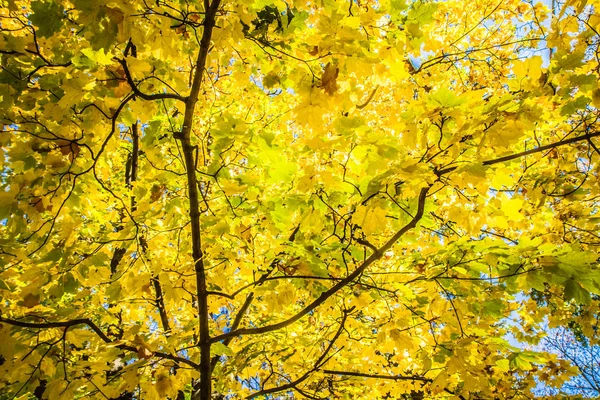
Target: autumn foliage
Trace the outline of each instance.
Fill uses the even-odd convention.
[[[239,398],[378,399],[531,399],[533,389],[543,384],[558,390],[578,371],[569,362],[535,348],[549,328],[566,327],[597,345],[600,296],[599,233],[600,2],[596,0],[542,1],[320,0],[130,0],[2,0],[0,14],[0,399],[235,399]]]

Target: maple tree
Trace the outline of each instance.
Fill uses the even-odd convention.
[[[0,138],[0,391],[12,398],[72,399],[349,398],[528,398],[538,383],[559,388],[578,371],[555,355],[511,345],[508,334],[523,343],[538,344],[547,327],[576,326],[591,344],[598,344],[593,328],[600,291],[598,202],[600,31],[599,0],[572,0],[549,7],[536,1],[506,0],[443,1],[167,0],[118,2],[101,0],[4,0],[0,9],[0,95],[2,131]]]
[[[555,353],[561,358],[568,360],[577,370],[578,374],[565,383],[559,388],[541,388],[541,393],[547,393],[551,395],[580,394],[592,398],[600,396],[600,372],[599,368],[600,346],[596,345],[591,345],[588,338],[580,334],[579,326],[575,325],[571,328],[561,327],[550,331],[548,335],[542,340],[542,348]],[[594,327],[597,335],[597,323]]]

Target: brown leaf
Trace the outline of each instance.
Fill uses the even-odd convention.
[[[40,302],[40,297],[41,296],[30,293],[29,293],[23,297],[23,306],[29,308],[31,308],[37,306]]]
[[[148,344],[141,336],[137,335],[136,335],[133,341],[133,343],[135,346],[137,350],[138,356],[139,358],[148,359],[152,357],[153,353]]]
[[[61,139],[55,141],[56,145],[58,146],[59,150],[63,155],[68,156],[71,162],[79,153],[80,149],[76,142],[67,140]]]
[[[119,83],[114,90],[114,95],[117,97],[122,97],[129,93],[131,90],[131,88],[127,82],[123,80],[124,81],[119,81]],[[114,114],[114,110],[110,112],[112,113],[110,114]]]
[[[162,197],[166,190],[166,186],[164,185],[160,185],[156,184],[152,186],[151,191],[151,197],[150,195],[151,202],[155,202],[159,200]]]
[[[30,205],[31,205],[40,213],[42,213],[46,211],[51,211],[53,206],[49,203],[45,205],[44,204],[42,197],[36,197],[38,196],[31,198]]]
[[[337,83],[337,79],[339,72],[339,68],[329,63],[325,67],[324,72],[321,79],[321,86],[329,96],[333,95],[337,92],[338,88]]]

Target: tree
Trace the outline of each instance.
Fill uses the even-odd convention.
[[[528,398],[539,380],[569,380],[571,368],[551,354],[514,349],[506,339],[509,331],[525,342],[538,343],[542,325],[568,326],[575,306],[588,311],[592,294],[600,294],[598,198],[599,34],[598,1],[570,1],[550,9],[541,3],[522,1],[280,1],[170,0],[114,2],[99,0],[8,0],[0,10],[0,79],[2,108],[0,222],[0,389],[14,398],[174,399],[247,398]]]
[[[549,330],[547,336],[541,341],[541,347],[549,352],[557,354],[561,360],[566,360],[572,367],[575,375],[559,387],[551,387],[547,386],[540,388],[540,393],[561,396],[577,394],[592,398],[600,397],[600,349],[598,337],[598,313],[590,310],[598,310],[598,296],[592,296],[593,305],[595,308],[588,309],[583,307],[576,307],[574,311],[574,317],[567,327],[563,326]]]
[[[599,371],[600,349],[597,345],[592,345],[585,339],[578,340],[569,329],[560,328],[555,330],[551,331],[550,335],[543,341],[544,346],[550,351],[558,354],[560,358],[567,360],[576,370],[576,375],[559,388],[553,389],[546,388],[546,391],[550,391],[553,395],[578,394],[582,394],[586,396],[595,398],[600,395],[600,375]]]

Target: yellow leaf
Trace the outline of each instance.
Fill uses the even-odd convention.
[[[502,360],[497,360],[495,364],[496,366],[495,368],[500,371],[505,373],[509,371],[510,367],[510,361],[507,359],[500,359]]]
[[[361,227],[364,233],[368,235],[384,230],[387,225],[387,221],[386,217],[387,213],[384,209],[377,207],[365,206],[361,205],[356,210],[353,216],[353,222]]]
[[[542,68],[541,68],[543,61],[541,56],[536,56],[522,60],[514,61],[512,70],[518,79],[528,78],[534,81],[538,80],[542,73]]]
[[[128,369],[122,375],[124,383],[121,387],[121,391],[129,391],[136,387],[139,382],[138,377],[137,366],[134,365],[133,367],[129,366],[127,367]]]
[[[141,390],[140,397],[144,399],[145,400],[163,400],[164,398],[158,393],[156,385],[151,382],[143,382],[140,386]]]
[[[51,357],[47,356],[45,357],[44,357],[41,363],[40,367],[42,371],[46,377],[53,377],[56,371],[56,365],[52,359]]]
[[[178,388],[175,381],[175,377],[170,375],[167,371],[160,371],[156,376],[156,390],[159,395],[163,398],[175,398],[177,395],[177,390]]]
[[[519,221],[523,219],[523,215],[520,212],[523,206],[524,202],[522,199],[513,197],[508,200],[503,201],[501,207],[502,212],[504,213],[508,220]]]
[[[247,186],[245,185],[241,185],[238,183],[234,181],[228,181],[220,186],[222,187],[222,188],[226,195],[230,196],[236,194],[242,193],[246,191],[247,190]]]
[[[72,395],[71,391],[67,388],[68,382],[62,379],[52,380],[48,385],[47,383],[46,389],[43,393],[43,399],[54,400],[64,400],[68,399],[70,395]]]
[[[445,371],[441,371],[432,382],[431,385],[431,391],[435,394],[441,393],[447,385],[447,381],[449,377],[448,373]]]
[[[134,79],[142,79],[148,74],[152,71],[152,66],[147,62],[145,60],[130,56],[126,58],[127,66],[131,74]]]
[[[106,66],[110,65],[114,62],[111,54],[105,54],[104,49],[102,49],[95,51],[90,48],[86,48],[80,51],[88,58],[98,64]]]
[[[492,187],[498,190],[502,189],[504,187],[511,188],[514,183],[514,179],[511,175],[510,171],[505,168],[498,168],[492,172]]]

